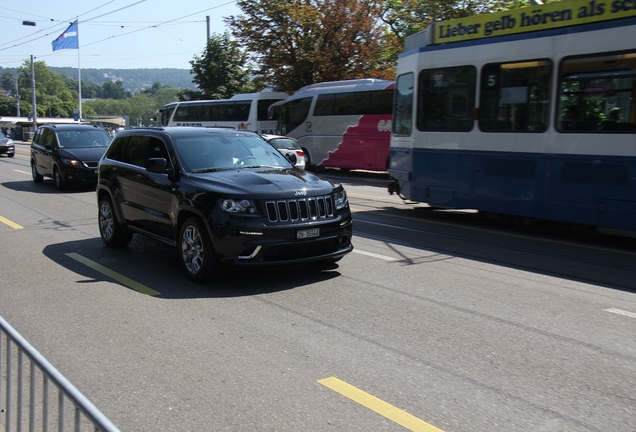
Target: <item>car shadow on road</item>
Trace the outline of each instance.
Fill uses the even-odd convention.
[[[135,236],[130,244],[123,248],[110,248],[105,246],[100,238],[96,238],[48,245],[43,250],[44,255],[60,266],[85,278],[76,283],[111,282],[138,292],[142,295],[148,294],[160,299],[220,298],[258,295],[294,289],[336,278],[340,275],[337,264],[327,268],[321,268],[310,264],[266,267],[227,266],[217,280],[201,284],[190,281],[181,268],[175,248],[140,236]]]
[[[1,186],[14,191],[23,192],[31,192],[41,194],[57,194],[66,193],[64,194],[74,193],[95,192],[95,185],[91,184],[69,184],[62,192],[56,189],[54,181],[51,179],[44,179],[42,183],[38,184],[34,183],[32,180],[28,181],[13,181],[0,183]]]

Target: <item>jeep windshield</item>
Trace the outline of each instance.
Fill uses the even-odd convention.
[[[241,168],[259,168],[264,167],[287,168],[293,168],[292,164],[278,151],[271,145],[257,136],[236,135],[236,136],[203,135],[190,137],[175,138],[175,147],[181,162],[186,170],[195,173],[209,172]]]

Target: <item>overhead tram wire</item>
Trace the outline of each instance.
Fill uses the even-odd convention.
[[[145,27],[140,29],[117,35],[112,36],[87,44],[83,44],[82,47],[93,45],[102,42],[141,31],[159,27],[171,23],[196,15],[212,10],[216,9],[235,3],[235,0],[232,0],[213,7],[209,8],[167,21]],[[98,18],[100,18],[131,7],[146,1],[147,0],[141,0],[118,9],[82,21],[83,23],[93,21]],[[47,33],[39,37],[31,39],[25,42],[4,48],[0,48],[0,51],[20,46],[41,39],[57,35],[57,30],[54,32]],[[72,21],[76,18],[71,18],[73,19],[63,21],[40,31],[45,31],[53,29],[60,29],[62,25],[67,25],[65,24]],[[111,0],[88,11],[78,15],[75,17],[80,17],[103,7],[115,1],[116,0]],[[50,54],[41,54],[37,57],[48,57],[56,53],[52,53]],[[51,21],[57,21],[52,19],[51,19]],[[19,38],[14,41],[20,40]]]
[[[0,51],[21,46],[34,41],[47,37],[56,36],[56,32],[65,28],[68,24],[76,19],[76,18],[81,17],[106,6],[117,0],[111,0],[90,10],[82,13],[72,18],[64,20],[56,20],[52,18],[46,18],[55,24],[41,30],[36,31],[36,33],[40,33],[44,31],[53,30],[54,32],[46,33],[38,37],[31,39],[19,44],[14,45],[4,48],[0,48]],[[98,16],[81,21],[84,22],[88,22],[93,20],[122,10],[144,2],[147,0],[141,0],[134,3]],[[29,36],[26,36],[1,44],[0,47],[23,39]],[[13,12],[23,13],[29,15],[33,15],[33,14],[17,11]],[[45,18],[38,15],[34,15],[40,18]]]
[[[235,3],[234,0],[222,4],[193,13],[180,17],[167,21],[152,25],[125,33],[108,37],[104,39],[93,42],[88,44],[84,44],[83,47],[92,45],[112,39],[124,36],[135,33],[141,31],[159,27],[177,21],[212,10],[231,4]]]

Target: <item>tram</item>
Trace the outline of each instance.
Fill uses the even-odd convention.
[[[583,0],[566,0],[559,2],[435,23],[425,30],[408,38],[398,61],[390,153],[389,192],[438,208],[461,208],[516,217],[542,219],[591,226],[608,233],[635,236],[636,229],[636,3],[627,1],[600,2]]]

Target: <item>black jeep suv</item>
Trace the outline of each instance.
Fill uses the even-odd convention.
[[[298,169],[269,143],[254,133],[223,129],[188,127],[130,129],[119,133],[99,163],[97,192],[99,229],[104,244],[115,247],[128,244],[134,232],[177,246],[182,265],[190,279],[199,282],[213,279],[222,264],[257,265],[315,262],[334,263],[351,251],[352,221],[346,193],[342,186],[320,178],[314,174]]]

